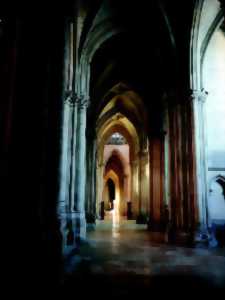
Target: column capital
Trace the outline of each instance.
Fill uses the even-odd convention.
[[[134,167],[138,166],[138,160],[136,159],[137,160],[132,160],[130,163],[132,167]]]
[[[201,103],[205,103],[208,96],[208,92],[206,90],[202,89],[200,90],[190,90],[189,97],[190,100],[193,101],[197,101]]]
[[[96,166],[98,167],[96,168],[104,168],[105,167],[105,163],[103,162],[97,162]]]
[[[73,106],[77,104],[78,104],[79,98],[76,92],[72,90],[67,90],[65,93],[65,99],[64,101],[65,103],[71,105],[69,106]]]
[[[78,108],[81,109],[86,109],[89,105],[90,101],[90,97],[84,94],[80,94],[78,98]]]
[[[142,149],[138,152],[138,156],[141,157],[143,157],[148,156],[148,152],[149,154],[148,149]]]

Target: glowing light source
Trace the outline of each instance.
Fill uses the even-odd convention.
[[[114,201],[114,206],[112,218],[112,225],[113,229],[119,227],[120,219],[119,205],[120,203],[119,191],[119,187],[117,185],[116,190],[116,197]]]

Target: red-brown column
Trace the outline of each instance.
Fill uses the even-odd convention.
[[[149,151],[150,155],[150,230],[160,230],[162,226],[161,225],[163,209],[164,186],[164,137],[150,137],[150,147]]]

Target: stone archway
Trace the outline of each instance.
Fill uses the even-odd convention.
[[[134,143],[134,138],[137,139],[137,135],[134,137],[128,130],[123,122],[117,120],[112,122],[109,127],[106,126],[104,130],[100,131],[97,145],[97,176],[96,174],[97,182],[97,197],[96,204],[97,206],[96,211],[100,210],[99,209],[98,204],[100,202],[103,188],[101,181],[104,176],[104,173],[107,173],[107,165],[113,158],[117,158],[121,165],[122,171],[116,171],[122,175],[120,179],[121,193],[121,199],[123,199],[120,206],[121,216],[127,216],[128,205],[130,207],[131,205],[127,203],[133,202],[134,217],[138,215],[139,198],[138,190],[135,191],[132,187],[133,182],[138,181],[138,165],[134,166],[133,162],[134,158],[138,159],[138,149]],[[112,135],[119,132],[127,140],[126,144],[120,145],[106,144]]]
[[[113,217],[116,215],[119,220],[120,215],[121,217],[120,207],[123,194],[121,182],[119,175],[115,171],[111,169],[104,175],[103,182],[103,190],[102,199],[104,203],[104,219],[112,221]],[[109,182],[112,182],[114,186],[114,195],[112,199],[110,193]]]
[[[206,0],[196,1],[193,20],[190,49],[190,84],[192,91],[191,103],[193,112],[195,147],[196,173],[196,202],[197,206],[196,223],[199,223],[200,228],[197,240],[201,239],[202,236],[208,236],[208,226],[210,223],[210,210],[208,206],[211,201],[212,193],[209,193],[211,186],[210,180],[215,176],[217,172],[224,172],[225,165],[223,161],[224,145],[223,140],[219,138],[223,130],[223,127],[218,128],[217,123],[220,119],[222,124],[223,116],[223,109],[222,105],[224,92],[219,95],[218,94],[223,88],[222,82],[224,77],[224,50],[225,44],[221,26],[224,20],[222,8],[219,1],[215,0],[209,1]],[[220,74],[220,80],[218,80],[218,74]],[[219,163],[219,157],[222,158]],[[215,115],[217,115],[215,123]],[[218,57],[220,61],[218,64]]]
[[[149,180],[148,176],[142,176],[144,171],[149,168],[148,163],[149,156],[148,151],[144,152],[143,148],[145,144],[141,140],[141,138],[144,134],[144,132],[141,133],[139,128],[137,129],[131,121],[124,115],[117,111],[111,110],[115,114],[111,114],[103,110],[103,114],[101,114],[98,122],[96,147],[97,151],[97,170],[96,177],[101,179],[96,181],[97,191],[96,211],[99,211],[98,203],[100,202],[103,188],[101,181],[100,181],[103,176],[107,158],[109,158],[110,151],[104,160],[104,155],[105,145],[109,138],[115,134],[118,133],[125,138],[127,145],[122,145],[115,147],[108,145],[107,147],[109,151],[110,147],[119,158],[123,165],[124,174],[123,175],[123,196],[124,200],[121,205],[121,215],[135,219],[142,213],[147,215],[149,206],[149,186],[148,188]],[[104,120],[105,114],[108,114],[106,119]],[[145,153],[145,160],[142,154]],[[123,154],[127,152],[125,156]],[[101,121],[103,118],[104,122]]]
[[[104,13],[104,26],[101,18],[102,12],[96,16],[86,36],[78,49],[82,26],[83,15],[80,15],[77,24],[69,24],[67,45],[71,45],[67,49],[66,59],[71,63],[66,64],[65,73],[67,78],[65,88],[65,107],[63,132],[62,177],[62,191],[60,197],[61,215],[72,218],[80,236],[85,236],[85,217],[84,212],[88,210],[95,215],[94,203],[96,178],[99,174],[95,172],[96,167],[102,172],[104,166],[96,159],[100,150],[98,140],[99,128],[110,127],[111,118],[121,113],[133,126],[115,125],[114,131],[116,126],[128,133],[127,138],[131,137],[132,174],[133,182],[132,199],[137,205],[137,213],[147,213],[151,210],[151,217],[154,223],[159,223],[163,211],[164,197],[163,189],[164,179],[164,132],[161,120],[162,116],[161,98],[170,91],[170,81],[161,83],[162,75],[167,74],[166,70],[173,65],[165,61],[173,62],[167,54],[170,47],[166,48],[167,42],[161,44],[161,41],[167,41],[168,32],[158,31],[157,24],[155,29],[156,47],[152,47],[153,53],[146,47],[141,47],[142,37],[134,46],[133,39],[133,18],[128,27],[126,21],[120,29],[117,22],[113,23],[113,16]],[[187,152],[192,152],[192,129],[187,129],[187,121],[183,115],[182,108],[175,103],[177,112],[171,105],[170,118],[168,122],[171,126],[166,127],[168,139],[172,140],[168,149],[171,160],[168,159],[168,169],[174,177],[174,182],[167,184],[168,202],[171,198],[171,214],[177,227],[181,228],[192,223],[192,217],[195,213],[195,186],[186,197],[186,187],[194,182],[192,171],[193,167],[187,166],[192,159]],[[147,62],[154,74],[153,89],[149,90],[149,78],[144,76]],[[137,97],[133,91],[140,94],[144,105],[134,102]],[[122,45],[131,45],[130,49],[120,56]],[[150,122],[145,122],[145,112],[150,115],[152,110]],[[147,27],[139,26],[136,37],[139,38],[139,33]],[[171,95],[171,103],[176,102],[177,95]],[[160,55],[163,59],[161,68],[157,62]],[[120,73],[123,60],[127,62],[123,66],[124,75]],[[110,51],[119,55],[107,57]],[[170,30],[169,41],[170,46],[172,34]],[[112,98],[114,102],[112,110],[110,107]],[[187,173],[190,168],[190,174],[184,176],[183,171]],[[161,52],[160,48],[166,51],[166,56]],[[158,10],[154,11],[161,16],[162,12]],[[153,190],[148,188],[150,180]],[[133,138],[136,133],[138,144]],[[117,66],[116,72],[112,71],[114,66]],[[151,197],[151,205],[147,202]],[[191,218],[187,215],[191,210]],[[117,85],[116,90],[111,87]],[[101,115],[101,122],[97,124]],[[160,185],[160,192],[156,187]],[[130,52],[129,58],[125,59]],[[154,68],[151,67],[154,61]],[[151,165],[149,169],[149,160]],[[191,140],[186,143],[187,139]],[[170,79],[169,75],[166,79]]]

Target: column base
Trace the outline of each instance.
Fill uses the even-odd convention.
[[[166,231],[166,227],[164,223],[159,221],[153,220],[150,218],[147,221],[148,229],[149,231],[154,232],[164,232]]]
[[[83,212],[74,212],[75,228],[75,236],[76,242],[79,242],[86,239],[86,222],[85,213]]]
[[[143,213],[139,213],[137,216],[136,221],[137,224],[148,224],[148,216],[147,215]]]
[[[212,248],[221,247],[225,247],[225,220],[212,220],[211,227],[210,225],[209,232],[210,236],[209,241],[209,247]]]
[[[95,231],[96,227],[96,224],[94,223],[95,224],[91,223],[87,223],[86,227],[86,231],[88,232]]]
[[[66,255],[74,249],[79,247],[80,243],[86,239],[86,224],[85,213],[77,212],[68,212],[60,215],[60,222],[61,224],[60,229],[62,236],[63,243],[62,247],[63,249],[63,253]]]
[[[92,231],[94,231],[96,228],[96,218],[95,214],[91,213],[86,213],[86,228],[87,232]]]
[[[178,228],[172,224],[170,223],[166,224],[163,222],[149,222],[148,225],[148,230],[155,234],[157,233],[162,237],[162,241],[168,244],[178,245],[180,246],[189,247],[193,247],[194,243],[193,242],[193,230],[189,230],[182,228]]]
[[[62,238],[62,251],[64,252],[65,247],[66,249],[67,239],[67,213],[63,212],[64,213],[60,212],[62,213],[58,214],[58,218],[60,223],[60,230]]]
[[[128,220],[132,220],[133,218],[132,207],[132,203],[131,202],[127,202],[127,218]]]
[[[194,243],[193,242],[193,235],[192,231],[188,231],[180,229],[175,229],[171,228],[166,230],[165,235],[166,242],[169,244],[173,244],[186,247],[193,247]]]
[[[87,224],[95,224],[96,218],[95,214],[91,213],[86,213],[86,220]]]
[[[210,235],[207,228],[201,227],[203,228],[198,228],[193,234],[193,242],[195,247],[200,248],[208,248],[209,246]]]

